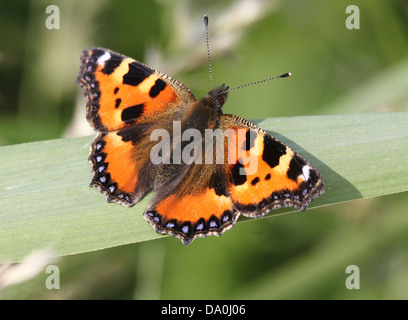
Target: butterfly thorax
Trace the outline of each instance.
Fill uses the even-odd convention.
[[[194,128],[200,130],[203,134],[205,129],[214,128],[217,124],[218,118],[222,113],[221,106],[225,103],[227,95],[226,90],[229,88],[223,85],[218,88],[209,91],[207,95],[203,98],[193,103],[190,108],[190,112],[186,113],[184,117],[185,122],[185,126],[182,126],[186,129],[190,128]]]

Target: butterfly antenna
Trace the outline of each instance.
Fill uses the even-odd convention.
[[[226,90],[224,93],[227,93],[235,90],[238,89],[245,87],[250,86],[261,83],[267,82],[271,80],[288,77],[291,76],[291,73],[284,73],[286,74],[281,74],[283,75],[273,77],[258,81],[242,85]]]
[[[208,25],[209,21],[208,20],[208,16],[206,15],[204,15],[204,23],[206,31],[206,40],[207,50],[209,69],[210,75],[211,89],[213,89],[213,80],[212,73],[211,60],[209,44],[209,38]]]

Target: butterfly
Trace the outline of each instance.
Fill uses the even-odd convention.
[[[274,209],[291,206],[304,211],[312,200],[324,192],[324,183],[319,173],[309,162],[256,125],[235,115],[223,114],[222,107],[227,98],[229,88],[224,85],[211,90],[204,98],[198,100],[188,88],[178,81],[133,59],[103,48],[92,48],[83,51],[77,83],[84,88],[87,99],[87,120],[98,133],[92,145],[89,158],[93,171],[92,185],[105,194],[109,202],[116,202],[129,207],[139,202],[147,193],[154,191],[155,195],[144,212],[145,218],[159,234],[170,234],[179,239],[186,245],[191,243],[195,238],[210,235],[220,235],[225,231],[232,228],[241,214],[248,217],[261,217]]]

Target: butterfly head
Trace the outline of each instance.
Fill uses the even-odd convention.
[[[211,90],[212,91],[209,91],[207,95],[214,103],[216,105],[220,108],[222,107],[226,100],[228,93],[228,91],[229,87],[224,84],[219,87]]]

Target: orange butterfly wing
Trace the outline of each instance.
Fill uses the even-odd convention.
[[[106,49],[98,48],[84,50],[81,57],[81,65],[77,83],[84,87],[87,100],[87,119],[95,130],[103,132],[112,131],[150,121],[168,108],[190,103],[197,100],[187,87],[172,78],[137,61]]]
[[[92,144],[89,159],[92,165],[94,175],[91,185],[100,189],[107,197],[108,201],[115,201],[130,206],[138,202],[148,191],[152,190],[157,168],[151,167],[148,150],[153,146],[148,133],[156,127],[160,127],[171,122],[172,114],[181,108],[185,108],[197,99],[184,85],[168,76],[132,59],[106,49],[98,48],[84,50],[81,57],[81,66],[77,81],[85,90],[85,95],[87,99],[87,119],[94,129],[101,132]],[[147,176],[141,172],[148,172]]]
[[[146,163],[142,161],[137,161],[137,150],[132,143],[123,138],[123,132],[119,131],[104,133],[99,133],[91,147],[91,152],[89,157],[93,170],[93,176],[91,186],[95,186],[102,192],[104,192],[109,202],[115,201],[128,206],[131,206],[138,202],[146,193],[152,189],[151,185],[144,177],[141,173]],[[133,137],[137,137],[133,131]]]
[[[159,233],[170,234],[180,239],[185,245],[189,244],[197,237],[205,237],[208,235],[220,235],[225,231],[233,227],[239,216],[227,192],[224,174],[222,171],[222,166],[214,165],[200,165],[194,164],[190,166],[188,171],[176,185],[172,186],[166,186],[157,192],[156,196],[151,202],[143,215],[155,229]]]
[[[225,160],[225,169],[228,186],[228,191],[235,208],[245,216],[254,217],[260,217],[274,209],[291,206],[303,211],[307,208],[311,200],[324,192],[324,184],[317,170],[299,155],[266,132],[250,122],[234,115],[220,115],[220,126],[225,132],[227,138],[225,144],[226,155]]]

